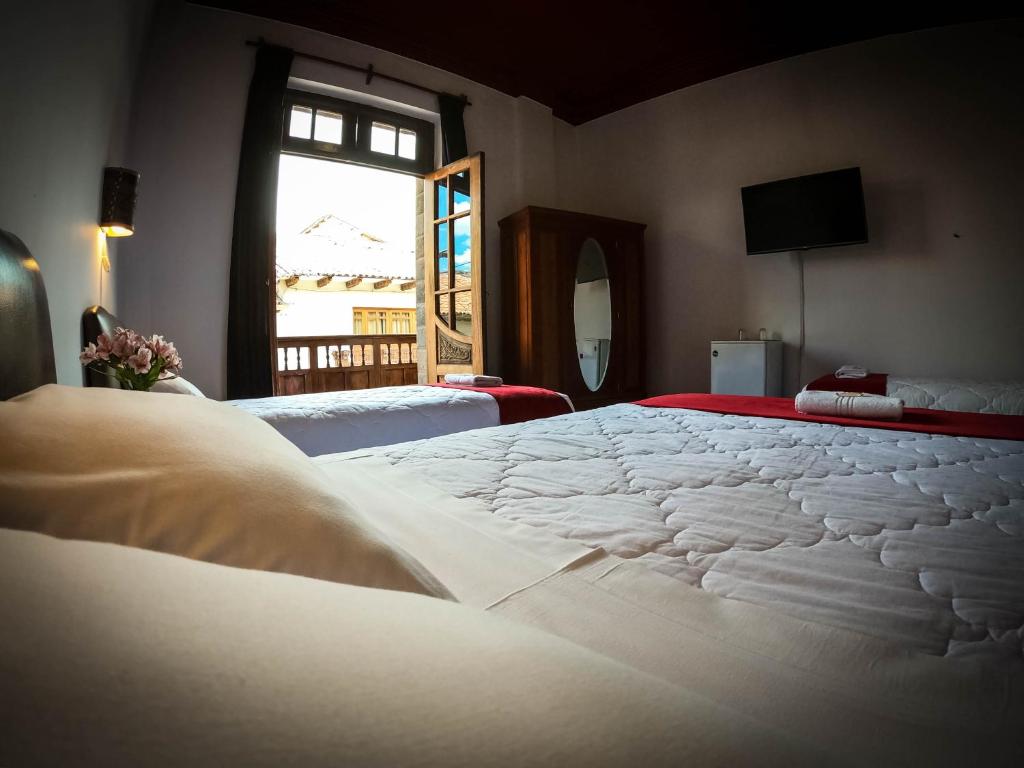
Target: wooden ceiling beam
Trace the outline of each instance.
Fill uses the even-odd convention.
[[[414,289],[416,285],[416,281],[410,281],[408,282],[404,282],[400,284],[400,291],[406,291]]]
[[[356,277],[346,281],[345,286],[348,289],[352,289],[358,286],[362,281],[362,277]]]
[[[316,284],[318,288],[322,288],[329,284],[333,279],[333,275],[326,275],[321,277],[317,280]]]
[[[392,279],[385,279],[374,282],[373,286],[374,290],[378,290],[386,288],[392,283]]]
[[[300,277],[296,275],[292,275],[285,278],[284,281],[286,287],[291,288],[299,282]]]

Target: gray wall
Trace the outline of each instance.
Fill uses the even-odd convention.
[[[708,341],[733,338],[741,326],[753,337],[764,326],[787,342],[787,389],[797,389],[795,346],[799,329],[798,280],[794,255],[746,256],[739,190],[744,185],[854,165],[862,167],[871,244],[806,253],[807,332],[803,380],[848,362],[905,374],[1024,378],[1024,26],[1021,20],[939,29],[865,42],[774,63],[685,89],[585,124],[577,132],[577,153],[560,159],[574,180],[571,204],[583,210],[647,222],[648,379],[652,392],[706,390],[709,379]]]
[[[5,113],[0,123],[0,227],[19,235],[40,263],[49,298],[58,380],[64,384],[80,384],[80,316],[85,308],[101,301],[100,260],[105,248],[98,226],[103,166],[124,163],[134,77],[152,3],[129,0],[84,0],[80,2],[37,0],[30,2],[5,2],[0,14],[0,99]],[[117,274],[116,244],[109,248],[115,272],[104,276],[102,303],[115,307],[112,279]]]
[[[175,341],[183,356],[186,376],[212,397],[224,396],[228,278],[238,154],[254,51],[243,42],[260,37],[307,52],[363,65],[372,62],[377,70],[441,90],[468,94],[473,105],[465,111],[470,150],[486,152],[485,186],[487,270],[488,370],[500,367],[500,284],[498,220],[528,203],[547,205],[560,204],[554,162],[556,137],[569,126],[553,118],[550,109],[523,98],[518,99],[405,58],[339,38],[272,21],[168,0],[161,5],[142,77],[131,161],[145,174],[145,189],[139,204],[136,235],[124,248],[119,286],[120,317],[128,323],[163,334]],[[376,79],[367,87],[363,75],[296,59],[292,76],[425,110],[437,110],[434,96]]]

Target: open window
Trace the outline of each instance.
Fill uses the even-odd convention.
[[[440,381],[448,373],[484,373],[484,296],[483,187],[484,155],[479,153],[453,163],[426,175],[424,181],[424,200],[429,201],[430,215],[424,217],[424,236],[426,267],[424,271],[426,311],[425,341],[427,348],[427,382]]]

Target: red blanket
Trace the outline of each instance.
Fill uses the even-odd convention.
[[[841,379],[832,374],[822,376],[807,384],[806,389],[811,390],[840,391],[861,392],[870,394],[887,395],[887,373],[870,373],[866,377],[858,379]]]
[[[656,397],[638,401],[637,405],[652,407],[691,409],[723,414],[788,419],[810,422],[957,436],[1018,440],[1024,440],[1024,416],[973,413],[911,408],[905,408],[903,421],[879,421],[806,414],[795,411],[794,400],[786,398],[699,394],[677,394]]]
[[[497,387],[478,387],[438,383],[431,386],[459,389],[480,392],[492,396],[497,402],[501,425],[511,424],[570,413],[572,409],[568,401],[559,393],[541,388],[526,386],[504,385]]]

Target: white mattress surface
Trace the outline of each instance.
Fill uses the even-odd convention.
[[[404,386],[229,401],[229,403],[263,419],[310,456],[392,444],[498,425],[500,421],[497,401],[485,393],[449,388],[411,385]]]
[[[1020,660],[1024,639],[1024,442],[952,437],[670,409],[657,409],[625,404],[543,420],[361,451],[415,474],[449,495],[480,501],[492,513],[637,562],[720,597],[748,602],[804,620],[867,634],[925,654],[963,657],[978,654]]]
[[[887,381],[887,395],[902,399],[906,407],[1014,415],[1024,415],[1024,381],[988,381],[964,379],[943,379],[889,375]]]

